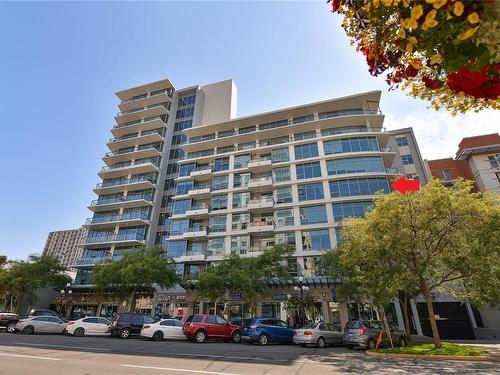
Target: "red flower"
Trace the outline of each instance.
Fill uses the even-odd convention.
[[[459,70],[459,71],[448,74],[447,81],[448,87],[452,90],[464,93],[478,98],[493,99],[497,99],[500,94],[500,76],[498,73],[492,72],[494,74],[489,74],[491,68],[495,69],[495,66],[486,66],[489,68],[474,72],[464,67]]]
[[[427,76],[423,76],[422,79],[426,87],[433,90],[441,88],[443,84],[442,82],[436,79],[433,79]]]
[[[412,65],[408,65],[406,68],[404,73],[409,77],[414,77],[418,74],[418,70],[413,67]]]

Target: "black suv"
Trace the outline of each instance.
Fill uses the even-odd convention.
[[[155,322],[152,316],[147,314],[126,313],[122,313],[116,315],[113,319],[111,329],[111,336],[118,336],[124,339],[128,338],[132,334],[139,335],[144,324],[150,324]]]
[[[15,327],[20,318],[18,314],[2,312],[0,312],[0,327],[5,327],[6,331],[9,333],[13,333],[16,331]]]

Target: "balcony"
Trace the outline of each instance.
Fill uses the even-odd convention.
[[[122,100],[119,105],[120,111],[126,111],[138,107],[142,106],[146,106],[154,104],[167,102],[171,101],[171,95],[172,95],[170,90],[157,90],[159,91],[152,92],[145,94],[139,95],[135,97],[128,99]]]
[[[149,223],[149,214],[142,212],[129,212],[131,213],[108,215],[95,217],[87,219],[84,227],[88,229],[90,228],[94,229],[94,228],[110,226],[110,224],[114,225],[118,223],[120,224],[135,225],[143,225]]]
[[[92,266],[104,263],[112,259],[110,255],[107,256],[99,257],[81,258],[76,260],[71,266],[71,267]]]
[[[165,103],[159,103],[141,107],[134,108],[129,110],[117,113],[115,117],[117,124],[123,124],[132,121],[138,120],[149,117],[165,115],[169,113],[170,106],[170,102]]]
[[[207,236],[207,228],[203,226],[196,226],[194,227],[188,228],[182,235],[183,239],[189,239],[202,238]]]
[[[188,197],[195,198],[205,198],[210,197],[210,195],[212,188],[210,184],[198,184],[188,191]]]
[[[145,244],[145,237],[143,234],[133,233],[110,233],[106,234],[89,237],[87,237],[84,246],[87,247],[99,247],[105,244],[121,244],[140,245]]]
[[[153,177],[141,177],[129,179],[125,178],[99,183],[96,186],[93,190],[97,195],[109,194],[114,193],[121,192],[125,190],[142,190],[155,187],[156,181]]]
[[[248,168],[251,169],[268,170],[272,169],[272,164],[271,157],[261,157],[263,158],[259,158],[251,159],[248,163]]]
[[[250,200],[247,206],[248,209],[252,211],[260,211],[272,209],[274,206],[274,200],[271,198],[267,198],[265,199],[256,199]]]
[[[274,231],[275,228],[273,220],[268,220],[270,221],[256,222],[252,222],[248,224],[247,231],[249,233],[259,233],[270,232]]]
[[[164,116],[152,116],[144,119],[132,121],[122,124],[118,124],[114,125],[111,131],[114,137],[120,137],[125,135],[131,133],[142,131],[146,131],[155,129],[166,128],[166,122],[164,122],[165,118]]]
[[[151,206],[152,204],[152,194],[139,194],[137,195],[132,195],[124,197],[123,196],[111,198],[103,198],[92,201],[90,206],[88,207],[90,211],[96,212],[117,209],[121,207],[125,207],[129,208],[134,207],[140,207],[148,205]]]
[[[195,206],[185,212],[186,217],[193,218],[204,218],[209,216],[209,206],[207,205],[201,205],[199,206]]]
[[[140,146],[136,146],[133,150],[129,151],[125,151],[107,152],[102,159],[109,166],[120,162],[127,161],[131,159],[137,159],[150,157],[150,158],[154,157],[161,156],[161,151],[157,147],[159,146],[147,145]]]
[[[206,179],[207,177],[211,177],[212,171],[212,167],[210,166],[206,166],[202,167],[199,167],[194,170],[190,173],[190,177],[194,179]]]
[[[181,261],[197,261],[204,260],[206,257],[206,250],[196,251],[191,251],[187,250],[184,254],[180,256],[175,258],[176,260]]]
[[[114,152],[119,150],[119,149],[138,145],[142,144],[146,144],[158,142],[164,142],[164,136],[157,131],[153,130],[141,132],[141,135],[133,134],[109,139],[107,145],[110,150]]]
[[[265,177],[250,179],[247,185],[248,189],[255,191],[259,191],[268,190],[271,186],[272,188],[273,182],[272,177],[268,176],[270,177]]]
[[[130,174],[143,174],[148,173],[159,172],[159,162],[151,160],[146,160],[144,161],[136,161],[127,165],[121,165],[121,164],[110,166],[103,166],[98,174],[102,179],[106,179],[118,177]]]

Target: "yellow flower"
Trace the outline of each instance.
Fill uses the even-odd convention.
[[[423,9],[422,5],[417,5],[411,9],[411,18],[415,20],[418,20],[423,14]]]
[[[417,39],[416,38],[412,36],[413,37],[411,37],[408,39],[411,44],[415,44],[417,43]]]
[[[403,0],[403,6],[406,8],[408,8],[410,4],[410,1],[412,0]]]
[[[403,29],[405,28],[400,28],[398,31],[397,35],[401,38],[405,38],[406,34],[405,30]]]
[[[411,18],[408,18],[403,20],[402,24],[404,28],[409,29],[409,28],[416,29],[418,25],[416,21],[415,20]]]
[[[433,6],[435,9],[439,9],[440,8],[447,3],[447,0],[434,0],[433,2]]]
[[[432,28],[438,25],[438,23],[435,19],[437,12],[434,8],[433,10],[432,10],[428,13],[422,26],[422,30],[424,30],[424,31],[430,28]]]
[[[406,46],[406,52],[411,53],[413,50],[413,44],[409,43],[407,43]]]
[[[470,28],[464,32],[463,32],[457,36],[457,39],[461,41],[465,40],[469,38],[474,35],[477,30],[478,30],[479,26],[478,26],[474,28]]]
[[[379,6],[379,0],[373,0],[373,4],[375,8],[378,8]]]
[[[467,18],[467,19],[471,24],[475,24],[479,22],[480,21],[479,16],[477,13],[478,12],[474,12],[470,14],[469,14]]]
[[[392,5],[393,1],[394,0],[382,0],[384,6],[388,7]]]
[[[455,3],[454,7],[453,12],[456,16],[460,16],[462,15],[464,10],[464,6],[462,2],[459,1]]]
[[[431,65],[437,64],[441,62],[442,60],[442,58],[440,54],[436,54],[432,56],[430,60]]]

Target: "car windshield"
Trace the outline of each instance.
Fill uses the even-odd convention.
[[[307,323],[300,328],[302,329],[315,329],[318,325],[318,323],[308,322],[310,323]]]

